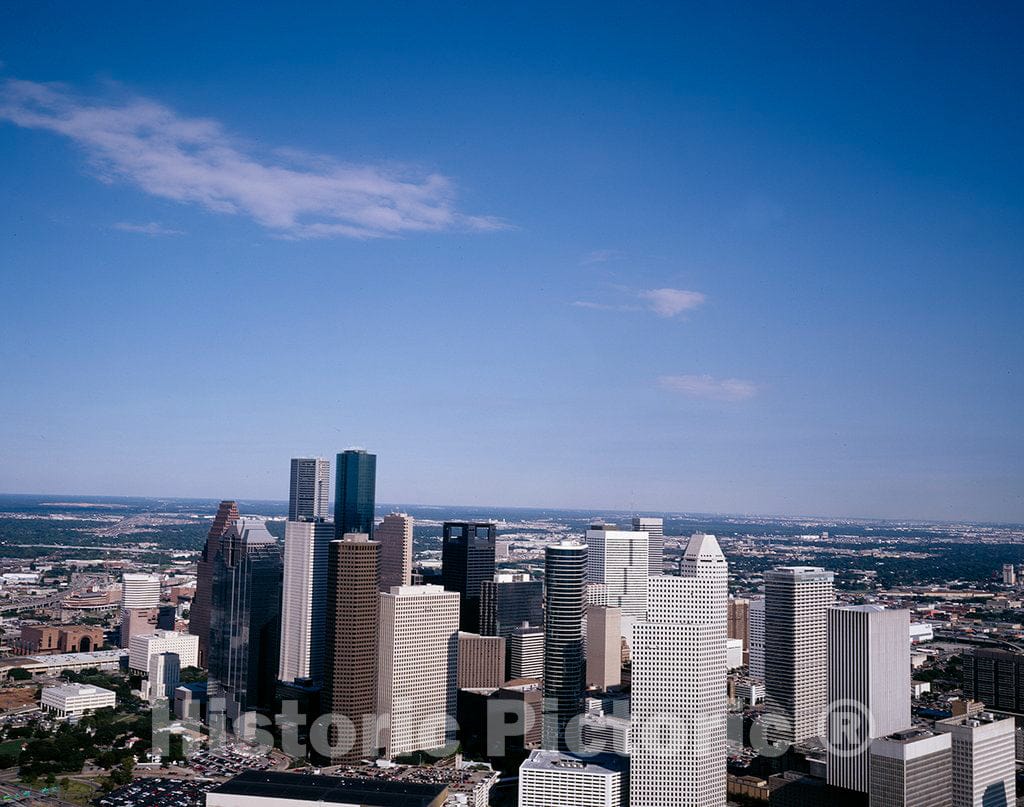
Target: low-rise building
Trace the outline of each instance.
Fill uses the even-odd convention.
[[[212,790],[206,796],[206,807],[296,807],[307,804],[319,807],[442,807],[450,791],[446,785],[392,781],[383,779],[362,779],[265,771],[246,771]]]
[[[81,716],[103,708],[116,706],[116,693],[103,687],[79,684],[70,684],[54,687],[47,687],[42,690],[40,705],[41,709],[58,717]]]
[[[518,807],[612,807],[625,807],[628,802],[628,758],[612,754],[602,754],[584,758],[549,750],[536,750],[520,766],[519,798]]]
[[[174,653],[178,655],[181,669],[198,665],[199,636],[167,630],[162,630],[133,636],[129,648],[129,670],[139,674],[149,674],[151,657],[164,653]]]

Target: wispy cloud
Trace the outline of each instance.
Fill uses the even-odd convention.
[[[750,381],[732,378],[719,379],[708,375],[664,375],[657,380],[661,387],[691,398],[724,401],[740,401],[754,397],[758,391],[758,386]]]
[[[112,225],[113,229],[131,233],[142,234],[152,236],[171,236],[183,234],[183,231],[166,227],[156,222],[143,223],[118,222]]]
[[[581,259],[580,264],[584,266],[609,262],[623,257],[623,253],[619,250],[607,249],[598,249],[590,252]]]
[[[64,86],[9,79],[0,85],[0,117],[26,128],[47,130],[66,136],[84,150],[101,181],[126,181],[157,197],[196,204],[216,212],[247,216],[278,235],[295,238],[352,237],[361,238],[395,236],[413,232],[456,230],[493,231],[508,225],[496,217],[464,214],[456,208],[453,182],[443,175],[372,165],[343,163],[326,156],[305,154],[285,148],[266,155],[228,132],[213,119],[186,117],[155,101],[138,97],[115,103],[81,97]]]
[[[670,288],[661,288],[641,291],[639,295],[657,315],[664,317],[672,317],[685,311],[691,310],[703,304],[706,300],[706,296],[700,292]]]

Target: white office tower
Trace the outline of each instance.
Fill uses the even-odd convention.
[[[766,722],[769,742],[788,745],[820,736],[820,727],[827,700],[827,611],[834,603],[833,574],[819,567],[778,567],[765,573],[765,648]]]
[[[291,463],[288,521],[316,520],[328,518],[328,501],[330,490],[330,461],[323,458],[292,458]]]
[[[1009,564],[1004,564],[1002,568],[1002,573],[1003,583],[1006,585],[1016,585],[1016,573],[1014,565],[1011,563]]]
[[[180,681],[181,662],[178,654],[171,652],[164,652],[152,656],[149,661],[148,679],[142,682],[142,693],[144,698],[151,703],[163,699],[173,700],[173,694]]]
[[[391,513],[383,518],[382,522],[374,528],[374,540],[381,544],[381,591],[390,591],[391,587],[412,585],[413,541],[414,519],[409,515],[402,513]]]
[[[949,734],[938,734],[921,729],[908,729],[872,741],[870,753],[870,782],[869,807],[949,807],[952,803],[952,778],[951,739]]]
[[[986,712],[972,716],[963,716],[940,720],[935,723],[936,731],[950,734],[952,743],[953,790],[952,807],[989,807],[993,805],[1012,805],[1016,803],[1015,780],[1015,720],[1011,717],[1000,718]]]
[[[518,807],[616,807],[624,807],[627,803],[628,779],[628,758],[613,754],[601,754],[584,758],[547,750],[536,750],[520,766]]]
[[[632,626],[646,616],[647,584],[649,573],[649,556],[648,537],[645,532],[639,532],[616,530],[599,523],[587,530],[586,541],[589,548],[587,562],[587,582],[607,585],[607,606],[620,609],[622,634],[629,642]]]
[[[827,615],[828,677],[828,711],[825,726],[828,761],[827,780],[831,786],[865,794],[869,792],[869,741],[911,726],[911,691],[909,631],[910,611],[886,609],[876,605],[859,605],[831,609]]]
[[[647,619],[635,625],[632,658],[632,714],[630,792],[630,807],[722,807],[726,802],[726,660],[728,568],[715,536],[698,534],[691,538],[682,557],[681,576],[650,577]]]
[[[765,674],[765,659],[764,655],[765,639],[765,602],[764,597],[755,597],[750,599],[748,613],[748,638],[749,642],[748,655],[748,676],[763,681]]]
[[[159,630],[151,633],[135,635],[130,639],[128,665],[130,671],[139,674],[148,674],[152,657],[164,653],[175,653],[179,658],[182,667],[196,667],[198,662],[199,637],[191,634],[165,630]]]
[[[664,574],[664,532],[663,519],[659,517],[633,517],[632,522],[633,531],[648,533],[649,546],[649,576],[659,576]]]
[[[285,527],[278,677],[280,681],[287,682],[308,678],[318,681],[323,679],[327,603],[328,599],[327,582],[329,546],[335,535],[334,523],[322,521],[287,521]]]
[[[509,676],[511,680],[531,678],[536,679],[543,679],[544,670],[545,629],[540,626],[531,626],[527,624],[515,629],[508,640],[509,650]]]
[[[159,575],[138,573],[124,573],[122,579],[122,593],[121,606],[122,610],[137,608],[155,608],[159,606],[160,598],[160,589],[161,579]]]
[[[377,714],[382,723],[379,737],[386,759],[420,750],[438,749],[448,744],[446,721],[454,721],[456,713],[458,633],[459,629],[459,593],[446,591],[439,585],[397,586],[389,592],[380,594],[379,663],[377,691]]]

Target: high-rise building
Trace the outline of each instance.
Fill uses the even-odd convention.
[[[820,567],[778,567],[765,573],[765,651],[766,724],[770,742],[788,745],[819,736],[821,722],[827,701],[827,611],[834,603],[833,574]]]
[[[349,449],[337,455],[335,495],[335,527],[336,537],[340,539],[346,534],[366,534],[372,537],[374,532],[375,504],[376,456],[361,449]]]
[[[152,633],[159,630],[174,630],[176,626],[175,607],[169,604],[156,607],[144,608],[122,608],[120,614],[120,644],[122,648],[128,648],[133,638],[139,635]]]
[[[323,679],[329,545],[334,538],[334,525],[324,521],[291,521],[286,521],[283,554],[283,583],[281,595],[281,632],[278,671],[278,680],[291,684],[300,678],[319,682]]]
[[[587,685],[602,690],[620,686],[622,665],[621,652],[621,613],[618,608],[603,606],[588,606],[586,612],[587,633],[586,652]]]
[[[573,742],[578,749],[579,737],[566,738],[566,730],[572,719],[581,713],[586,674],[583,641],[583,626],[588,548],[586,544],[567,541],[545,547],[545,566],[544,710],[542,732],[542,746],[550,750],[566,750]]]
[[[763,681],[765,676],[765,659],[764,655],[765,643],[765,600],[763,596],[750,598],[748,609],[748,676]]]
[[[223,699],[226,730],[240,734],[249,730],[239,722],[245,713],[269,709],[273,706],[279,650],[282,561],[278,542],[268,531],[263,520],[240,519],[230,525],[222,539],[213,570],[209,649],[208,693],[211,708],[216,708],[216,699]]]
[[[610,753],[582,757],[546,750],[536,750],[520,765],[518,807],[624,807],[628,804],[628,758]]]
[[[147,674],[147,679],[142,682],[142,693],[144,698],[151,703],[160,700],[173,698],[173,693],[180,680],[181,660],[177,653],[171,652],[163,652],[150,656]]]
[[[962,654],[964,678],[964,696],[969,699],[982,702],[990,709],[1016,714],[1024,714],[1024,653],[998,648],[973,648]]]
[[[376,526],[374,537],[381,545],[381,591],[389,591],[392,587],[412,585],[412,577],[414,519],[406,513],[395,513],[386,515],[380,524]]]
[[[446,728],[446,719],[454,720],[456,715],[459,595],[435,585],[395,587],[389,592],[380,594],[379,668],[377,692],[377,712],[382,721],[381,739],[385,758],[390,758],[420,750],[438,749],[452,741]]]
[[[173,653],[177,655],[183,668],[196,666],[198,650],[198,637],[188,634],[172,631],[161,630],[148,634],[138,635],[132,638],[129,649],[128,668],[133,673],[144,674],[148,672],[152,658],[163,653]]]
[[[628,641],[632,626],[646,616],[649,569],[648,537],[647,532],[621,531],[602,524],[595,524],[587,531],[588,559],[587,581],[591,583],[606,584],[608,591],[608,606],[620,609],[622,634]]]
[[[1003,584],[1012,586],[1016,584],[1016,571],[1013,563],[1003,564],[1002,571]]]
[[[911,691],[909,631],[910,613],[906,610],[886,609],[876,605],[858,605],[829,609],[827,616],[828,701],[830,705],[826,723],[827,779],[830,786],[865,794],[869,791],[869,741],[908,728],[911,724]]]
[[[352,724],[351,733],[342,735],[337,727],[330,730],[328,739],[332,748],[331,760],[333,764],[354,763],[362,759],[375,757],[378,744],[374,717],[377,708],[378,642],[380,603],[379,588],[381,545],[364,534],[350,534],[329,544],[327,599],[325,619],[325,675],[321,699],[324,713],[342,716]]]
[[[542,679],[544,674],[544,657],[545,629],[540,626],[523,625],[516,629],[508,639],[508,656],[507,679],[514,680],[531,678]]]
[[[1015,720],[1009,717],[1000,718],[984,711],[978,715],[954,717],[934,722],[936,731],[950,734],[952,746],[952,807],[990,807],[994,805],[1012,805],[1016,803]]]
[[[506,642],[503,637],[493,636],[484,636],[459,631],[458,640],[458,685],[459,689],[484,688],[498,688],[505,682],[505,670]]]
[[[743,656],[742,661],[744,665],[749,665],[749,612],[750,600],[742,598],[730,597],[728,603],[728,609],[727,634],[729,639],[740,639],[743,643]]]
[[[199,637],[199,666],[204,668],[208,667],[208,653],[210,618],[212,597],[212,577],[216,556],[219,551],[221,540],[232,523],[238,521],[239,515],[236,503],[232,501],[222,501],[215,516],[207,537],[200,559],[197,564],[197,579],[195,595],[189,611],[189,632]]]
[[[535,625],[543,625],[543,581],[531,580],[529,573],[499,573],[491,580],[484,581],[481,585],[481,634],[508,637],[525,622]]]
[[[122,590],[121,605],[122,609],[131,608],[155,608],[159,606],[161,589],[161,579],[159,575],[138,573],[124,573],[122,577]]]
[[[659,517],[633,517],[632,522],[633,531],[644,532],[648,533],[649,549],[649,576],[659,576],[664,574],[664,532],[663,519]]]
[[[870,751],[870,782],[869,801],[870,807],[950,807],[952,796],[951,738],[949,734],[937,734],[921,729],[908,729],[872,741]]]
[[[330,491],[330,461],[324,458],[295,458],[291,459],[288,521],[322,520],[328,518],[328,503]]]
[[[493,580],[495,569],[495,548],[497,528],[492,522],[450,522],[443,523],[442,542],[442,582],[445,590],[460,593],[460,625],[462,630],[469,632],[480,632],[480,600],[483,582]]]
[[[680,576],[651,577],[647,619],[636,624],[632,654],[630,806],[637,807],[720,807],[726,803],[726,640],[728,568],[715,536],[696,533],[684,549]]]

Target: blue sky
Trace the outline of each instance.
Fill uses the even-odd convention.
[[[289,457],[362,445],[378,452],[378,499],[387,501],[1024,521],[1024,328],[1024,110],[1023,11],[1018,4],[789,5],[784,9],[577,5],[327,5],[297,14],[295,5],[192,7],[187,14],[137,5],[9,4],[0,14],[0,370],[0,491],[284,498]]]

